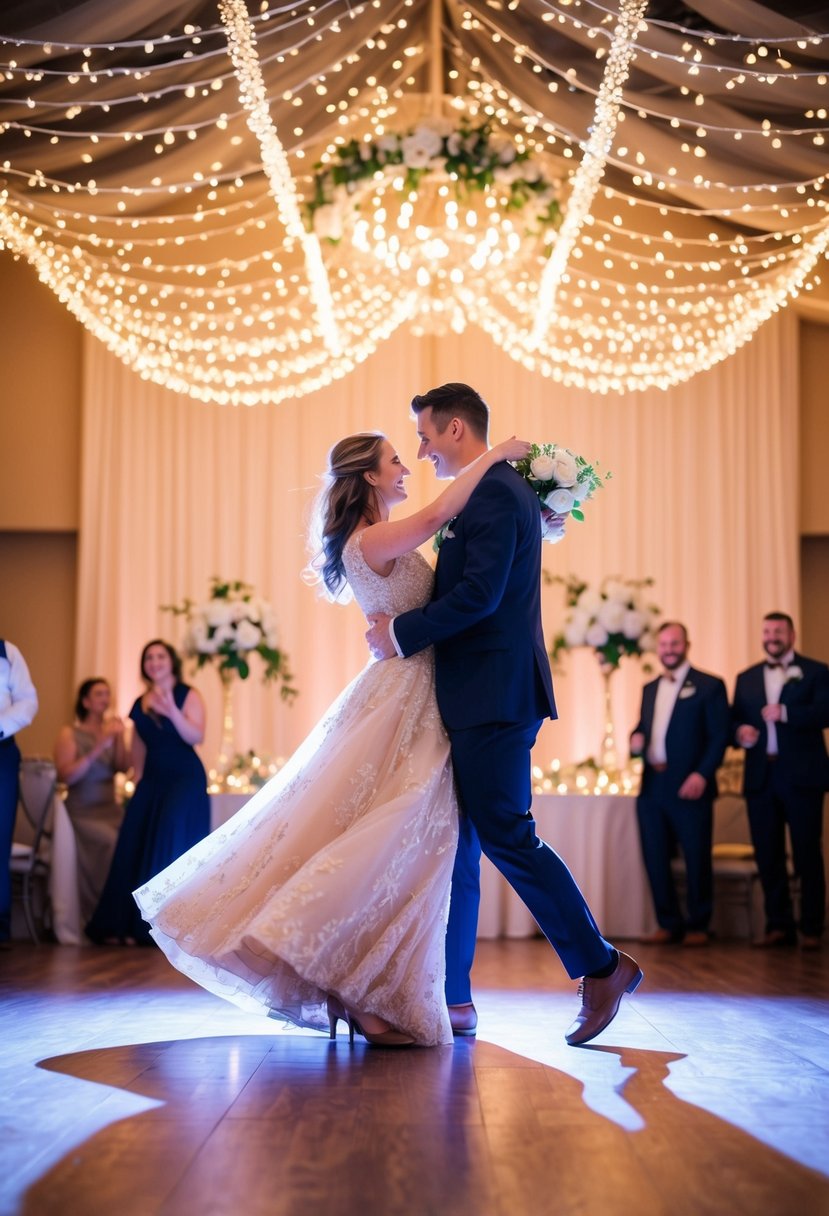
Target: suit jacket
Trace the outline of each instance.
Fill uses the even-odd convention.
[[[452,522],[439,550],[433,599],[427,606],[396,616],[394,624],[395,639],[406,657],[434,644],[438,709],[448,728],[462,729],[491,722],[528,722],[556,716],[551,675],[542,632],[540,598],[541,536],[538,499],[523,477],[505,462],[488,469],[460,515]]]
[[[707,780],[705,798],[714,798],[716,791],[714,779],[729,740],[730,724],[728,700],[725,684],[721,678],[690,667],[673,709],[666,734],[667,784],[675,794],[691,772],[698,772]],[[659,677],[644,685],[639,722],[632,733],[641,732],[645,735],[645,756],[650,742]],[[646,762],[642,782],[642,793],[647,794],[653,783],[654,772]]]
[[[787,721],[776,723],[780,775],[792,784],[809,788],[829,789],[829,762],[823,732],[829,725],[829,666],[796,653],[781,694],[781,704],[786,707]],[[740,724],[753,725],[760,731],[760,737],[754,746],[745,750],[744,791],[748,793],[762,789],[767,775],[767,729],[760,712],[766,703],[764,665],[762,661],[740,673],[737,678],[732,709],[732,723],[734,732]],[[798,669],[802,674],[792,678],[792,668]]]

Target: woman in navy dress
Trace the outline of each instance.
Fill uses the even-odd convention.
[[[135,790],[127,808],[110,870],[98,905],[85,931],[95,943],[151,944],[149,928],[140,915],[131,893],[205,837],[210,831],[210,809],[205,770],[193,747],[204,739],[205,707],[199,692],[181,681],[181,660],[172,646],[157,638],[146,645],[141,654],[141,674],[148,689],[135,702],[129,714],[134,724],[131,753]]]

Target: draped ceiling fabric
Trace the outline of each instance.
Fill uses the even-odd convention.
[[[680,382],[731,353],[797,291],[817,291],[829,230],[826,190],[827,71],[825,6],[788,0],[701,0],[685,5],[666,0],[319,0],[287,4],[153,0],[5,0],[0,24],[0,240],[31,263],[87,327],[126,363],[157,383],[205,400],[251,404],[302,395],[347,374],[399,326],[429,330],[479,328],[528,370],[595,391],[621,391]],[[580,215],[564,265],[556,264],[557,243],[522,254],[500,274],[416,283],[369,254],[291,234],[285,206],[310,194],[313,165],[338,141],[397,131],[437,112],[490,126],[531,154],[560,189],[565,224]],[[595,196],[584,214],[575,182],[591,165],[603,167]],[[336,338],[325,344],[317,304],[330,292]],[[251,32],[232,62],[228,52],[232,18]],[[620,40],[615,33],[619,17],[643,9],[646,18]],[[535,334],[542,278],[550,289],[550,312]],[[629,70],[610,69],[614,51],[631,53]]]
[[[407,406],[412,394],[445,380],[465,379],[479,387],[494,408],[493,433],[566,443],[613,470],[614,478],[560,545],[545,549],[546,569],[596,582],[605,575],[652,576],[662,611],[689,622],[695,661],[730,678],[756,654],[760,615],[773,607],[797,612],[797,370],[794,314],[773,315],[795,292],[825,301],[820,275],[826,239],[827,13],[819,4],[746,0],[653,1],[627,44],[630,72],[609,95],[613,132],[600,105],[619,18],[636,0],[337,0],[240,6],[252,24],[266,120],[251,121],[255,90],[242,97],[223,23],[239,0],[4,0],[0,19],[0,242],[32,265],[86,327],[77,676],[101,671],[114,678],[122,711],[137,691],[139,647],[152,635],[180,637],[179,624],[159,606],[205,594],[210,575],[245,579],[274,603],[302,696],[292,709],[252,678],[237,694],[238,743],[278,754],[292,749],[365,657],[359,611],[320,603],[300,579],[307,513],[328,446],[350,430],[384,428],[409,462],[415,449]],[[528,338],[546,268],[555,264],[555,241],[498,278],[415,285],[344,243],[320,246],[343,354],[322,341],[305,240],[287,234],[277,152],[284,149],[290,189],[307,196],[315,163],[341,140],[405,130],[436,113],[490,126],[530,154],[559,186],[565,226],[597,132],[607,134],[601,179],[555,287],[550,323],[535,346]],[[581,653],[558,683],[563,722],[545,728],[539,755],[575,760],[595,751],[602,712],[599,676],[590,655]],[[638,698],[641,675],[632,663],[617,678],[618,722],[626,731]],[[209,706],[208,759],[218,751],[219,679],[207,669],[196,678]],[[548,639],[564,618],[560,587],[546,588],[544,610]],[[418,467],[409,482],[414,506],[435,489],[429,471]]]
[[[493,410],[492,440],[515,434],[564,442],[610,469],[614,475],[558,545],[544,545],[544,569],[553,574],[575,573],[594,585],[606,575],[654,578],[653,598],[665,614],[688,622],[694,661],[728,679],[758,655],[761,614],[776,607],[798,614],[797,373],[796,317],[785,312],[731,359],[674,390],[630,394],[621,401],[554,385],[516,366],[481,334],[420,339],[401,331],[342,383],[273,409],[233,411],[210,407],[144,383],[91,338],[87,338],[77,652],[77,676],[103,671],[114,679],[123,711],[138,688],[137,658],[144,641],[158,634],[179,641],[182,626],[158,606],[205,593],[210,575],[244,578],[273,603],[301,695],[291,708],[258,681],[255,657],[251,679],[236,690],[237,743],[275,755],[288,755],[367,658],[362,617],[356,605],[329,605],[302,581],[306,525],[329,445],[347,433],[376,428],[386,431],[413,472],[407,484],[412,508],[423,504],[436,488],[431,466],[415,465],[416,437],[407,406],[413,393],[450,379],[462,378],[482,388]],[[602,686],[597,664],[589,652],[575,652],[555,681],[561,721],[544,726],[536,754],[544,765],[554,756],[571,762],[597,753],[603,719]],[[626,661],[614,681],[616,722],[623,739],[633,724],[643,677],[638,663]],[[206,668],[195,679],[208,705],[207,760],[218,754],[221,698],[217,674]],[[562,587],[544,586],[543,619],[548,642],[564,621]]]

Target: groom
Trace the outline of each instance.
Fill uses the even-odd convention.
[[[537,496],[512,466],[502,462],[486,472],[461,515],[446,527],[439,551],[433,600],[426,606],[391,618],[379,614],[371,618],[367,638],[374,657],[409,656],[434,644],[438,706],[448,732],[461,815],[459,845],[453,876],[447,939],[447,1001],[454,1033],[473,1036],[478,1022],[469,985],[478,921],[480,853],[482,849],[519,894],[572,978],[583,976],[582,1007],[565,1037],[572,1046],[589,1042],[613,1020],[624,992],[633,992],[643,976],[636,962],[604,940],[567,866],[537,835],[531,812],[530,753],[543,719],[556,717],[551,677],[542,635],[540,604],[541,518]],[[418,459],[431,459],[438,479],[452,478],[487,449],[489,409],[478,393],[463,383],[449,383],[412,399],[420,443]]]

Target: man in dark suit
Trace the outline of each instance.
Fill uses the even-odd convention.
[[[737,678],[732,713],[736,744],[745,749],[744,788],[754,849],[765,900],[766,932],[755,944],[764,947],[795,944],[797,938],[789,887],[786,853],[786,827],[789,832],[794,868],[800,880],[800,929],[803,948],[819,949],[825,918],[826,892],[822,850],[823,795],[829,787],[829,762],[823,732],[829,725],[829,666],[794,652],[795,632],[791,616],[774,611],[763,618],[762,645],[768,659],[743,671]]]
[[[556,716],[550,672],[542,634],[540,606],[541,518],[537,496],[511,465],[499,464],[485,474],[461,515],[442,531],[432,603],[394,618],[374,617],[367,637],[375,657],[408,656],[434,644],[437,701],[449,735],[461,814],[460,840],[454,873],[447,939],[447,1001],[455,1033],[474,1034],[477,1022],[469,976],[475,945],[479,898],[479,863],[481,848],[520,895],[573,978],[583,976],[582,1007],[565,1037],[572,1046],[587,1042],[602,1031],[616,1014],[622,995],[635,989],[643,976],[636,963],[604,940],[567,866],[537,835],[531,812],[531,750],[543,718]],[[487,449],[489,409],[476,391],[463,384],[451,382],[412,401],[420,441],[419,458],[432,460],[438,478],[453,477]]]
[[[641,848],[660,928],[644,941],[654,944],[682,942],[687,946],[707,945],[712,906],[712,844],[713,802],[716,795],[715,776],[728,742],[730,721],[727,693],[723,679],[692,668],[688,660],[689,640],[684,624],[666,621],[658,631],[656,648],[664,674],[649,682],[643,689],[640,720],[630,738],[631,753],[644,756],[644,768],[637,808]],[[687,880],[687,919],[682,915],[670,864],[677,843],[685,860]]]

